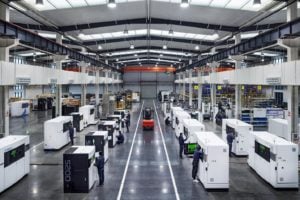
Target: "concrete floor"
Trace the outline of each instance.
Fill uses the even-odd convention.
[[[112,200],[117,199],[119,193],[120,199],[143,200],[153,199],[158,200],[168,199],[176,200],[176,189],[181,200],[206,199],[284,199],[300,199],[300,191],[296,190],[275,190],[270,185],[265,182],[253,171],[249,168],[246,162],[246,158],[230,158],[230,189],[227,191],[206,191],[201,184],[196,184],[192,182],[191,175],[192,160],[189,158],[179,159],[178,152],[178,142],[171,128],[164,125],[162,114],[157,104],[158,118],[155,115],[156,125],[154,131],[143,131],[141,127],[141,120],[138,124],[139,112],[140,114],[141,104],[134,104],[132,111],[132,123],[130,129],[130,133],[125,134],[125,143],[109,150],[109,160],[105,166],[105,183],[103,187],[95,187],[87,194],[63,194],[63,182],[62,153],[71,146],[68,146],[59,151],[53,152],[47,152],[43,151],[43,121],[51,118],[51,112],[34,112],[29,116],[26,125],[22,118],[15,118],[10,121],[12,134],[29,134],[31,141],[31,170],[30,174],[0,195],[0,199],[12,199],[16,200],[35,199],[49,199],[53,200],[68,199],[72,200],[87,199]],[[90,126],[81,132],[75,142],[77,144],[84,144],[84,135],[90,131],[96,130],[96,126]],[[213,131],[220,135],[221,128],[216,126],[211,122],[205,122],[206,129]],[[144,102],[144,107],[149,106],[154,107],[153,101],[149,100]],[[158,122],[161,122],[162,133],[160,133]],[[167,154],[171,165],[169,168]],[[163,137],[165,142],[166,152],[164,146]],[[171,169],[174,179],[172,180]]]

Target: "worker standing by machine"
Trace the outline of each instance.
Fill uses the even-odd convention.
[[[74,128],[71,122],[69,125],[69,135],[72,147],[74,144]]]
[[[184,142],[188,139],[186,138],[185,140],[182,133],[180,133],[180,135],[178,139],[179,143],[179,157],[182,159],[183,158],[182,155],[184,147]]]
[[[192,166],[193,164],[192,170],[192,174],[193,182],[199,183],[198,182],[200,181],[197,179],[197,175],[198,169],[199,161],[202,157],[201,147],[198,145],[195,152],[194,151]]]
[[[117,139],[117,144],[121,144],[124,143],[124,136],[121,131],[119,131],[119,135],[117,137],[118,141]]]
[[[131,116],[129,111],[128,111],[125,122],[127,131],[128,134],[129,132],[130,122],[131,118],[130,120]]]
[[[233,132],[228,132],[227,135],[227,137],[226,137],[229,148],[229,156],[232,157],[232,145],[233,141],[235,138]]]
[[[103,185],[104,183],[104,165],[105,163],[104,156],[103,156],[101,151],[100,150],[99,155],[100,156],[96,157],[95,167],[96,166],[98,171],[99,181],[98,187]]]

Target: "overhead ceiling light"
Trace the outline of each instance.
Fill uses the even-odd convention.
[[[163,49],[167,49],[167,45],[163,45]]]
[[[101,45],[98,45],[98,50],[102,50],[103,49]]]
[[[116,7],[116,3],[115,0],[108,0],[108,2],[107,6],[110,8],[115,8]]]
[[[139,54],[135,54],[133,55],[137,57],[138,55]]]
[[[44,5],[43,0],[36,0],[36,6],[43,6]]]
[[[195,50],[199,50],[200,49],[199,45],[196,45],[195,48]]]
[[[159,65],[155,64],[155,68],[156,67]]]
[[[84,33],[80,30],[78,36],[79,37],[84,37]]]
[[[256,7],[260,7],[261,5],[261,0],[253,0],[253,6]]]
[[[163,55],[164,54],[160,54],[161,58]]]
[[[129,31],[128,33],[128,30],[126,26],[123,32],[124,35],[128,35]]]
[[[133,44],[130,44],[130,49],[134,49],[135,48]]]
[[[213,34],[213,37],[219,38],[219,34],[217,30],[215,30]]]
[[[181,2],[180,7],[185,8],[189,7],[189,1],[187,0],[181,0]]]
[[[120,59],[116,58],[116,62],[120,61],[118,60]]]

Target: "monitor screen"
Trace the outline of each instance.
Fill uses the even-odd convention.
[[[28,108],[29,106],[29,104],[27,103],[22,103],[22,108]]]

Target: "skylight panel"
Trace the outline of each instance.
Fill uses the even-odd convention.
[[[42,36],[42,37],[54,39],[56,38],[56,34],[48,33],[40,33],[39,31],[38,35]]]
[[[151,35],[161,35],[161,32],[163,31],[159,30],[151,29],[150,32]]]
[[[127,35],[130,36],[134,36],[136,34],[135,31],[136,30],[129,30]]]
[[[185,33],[181,32],[174,32],[173,35],[175,37],[184,37],[185,35]]]
[[[210,4],[209,6],[214,7],[219,7],[224,8],[230,0],[213,0]]]
[[[249,33],[241,34],[241,39],[246,39],[254,37],[258,35],[257,31],[256,33]]]
[[[205,38],[205,35],[201,34],[195,34],[197,35],[193,38],[196,39],[201,40]]]
[[[72,6],[73,7],[83,7],[87,6],[87,4],[85,0],[68,0],[69,2]]]
[[[185,36],[185,38],[195,38],[196,34],[191,33],[187,33]]]
[[[46,0],[48,1],[58,9],[71,8],[71,5],[65,0],[58,0],[60,1],[54,0]]]
[[[91,36],[95,39],[102,39],[102,37],[103,39],[102,34],[94,34]]]
[[[225,8],[232,9],[240,9],[250,1],[252,2],[254,0],[231,0],[226,6]]]
[[[111,38],[112,36],[112,34],[110,33],[103,33],[101,34],[103,38]]]
[[[137,35],[146,35],[147,34],[147,30],[145,29],[139,29],[141,30],[137,30],[135,31]]]
[[[110,34],[114,37],[124,37],[125,36],[123,32],[113,32]]]

